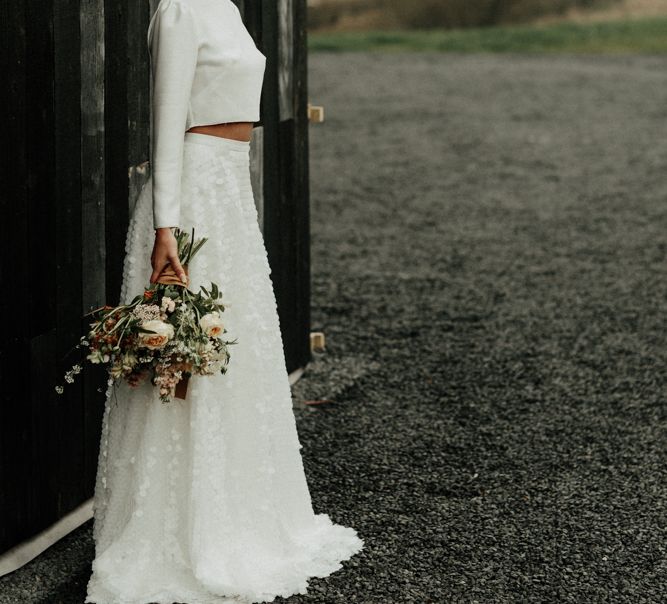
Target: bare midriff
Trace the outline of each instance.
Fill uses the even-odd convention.
[[[250,141],[254,122],[231,122],[225,123],[197,126],[190,128],[188,132],[198,133],[244,141]]]

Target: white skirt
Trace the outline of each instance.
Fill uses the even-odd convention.
[[[324,577],[341,568],[340,562],[360,551],[364,545],[354,529],[332,523],[328,515],[314,513],[303,467],[269,266],[251,187],[248,143],[201,134],[185,134],[180,227],[209,239],[189,266],[192,291],[213,281],[222,289],[228,339],[239,339],[230,349],[231,359],[226,375],[191,377],[187,399],[163,403],[149,382],[134,390],[120,380],[107,391],[94,500],[95,559],[85,602],[100,604],[208,604],[270,602],[276,597],[305,593],[309,577]],[[128,230],[121,301],[128,302],[148,285],[151,271],[150,259],[153,237],[150,177],[137,199]]]

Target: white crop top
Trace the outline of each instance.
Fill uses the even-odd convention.
[[[154,228],[180,226],[180,187],[184,137],[185,131],[194,126],[243,121],[259,122],[259,108],[266,58],[257,48],[242,20],[239,10],[231,0],[160,0],[148,27],[147,37],[153,82],[151,109],[151,124],[152,136],[150,155],[153,192],[153,212]]]

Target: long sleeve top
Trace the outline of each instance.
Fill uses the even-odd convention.
[[[152,78],[150,163],[152,179],[154,228],[179,226],[181,175],[185,131],[194,126],[243,121],[259,122],[259,108],[266,58],[257,48],[242,20],[239,10],[231,0],[160,0],[148,27],[147,36]]]

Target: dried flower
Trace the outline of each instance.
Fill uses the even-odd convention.
[[[150,321],[159,319],[160,315],[160,307],[154,304],[142,304],[135,307],[133,311],[133,315],[138,319],[142,321]]]

